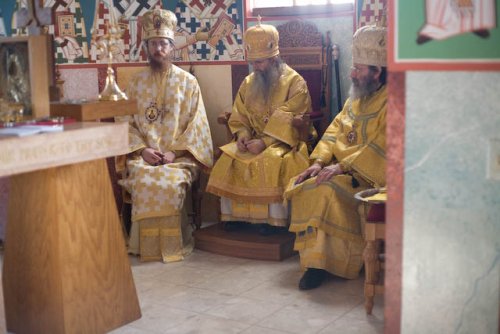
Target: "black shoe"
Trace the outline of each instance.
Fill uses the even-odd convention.
[[[310,290],[319,287],[322,283],[325,278],[327,273],[325,270],[321,269],[312,268],[308,268],[302,277],[299,282],[299,289],[302,290]]]
[[[261,225],[258,229],[258,231],[259,235],[263,236],[267,236],[276,234],[280,232],[280,227],[273,226],[268,224],[261,224]]]
[[[224,231],[228,232],[232,232],[240,230],[244,228],[244,225],[245,223],[237,221],[226,221],[228,222],[224,222],[223,227]]]

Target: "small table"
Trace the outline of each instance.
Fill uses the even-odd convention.
[[[141,314],[135,287],[104,158],[126,153],[128,149],[128,124],[98,123],[73,123],[64,126],[64,131],[24,137],[0,137],[0,176],[10,175],[10,185],[8,219],[3,267],[3,287],[7,329],[16,333],[103,333],[140,318]]]
[[[105,101],[90,101],[78,103],[51,102],[50,107],[50,116],[55,117],[64,117],[73,118],[78,121],[93,121],[101,119],[112,118],[116,116],[122,116],[136,114],[138,111],[137,106],[137,102],[133,100]]]

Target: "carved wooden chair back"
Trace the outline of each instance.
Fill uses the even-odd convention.
[[[324,35],[320,32],[314,23],[298,19],[296,19],[277,26],[280,36],[280,53],[281,57],[288,65],[294,69],[306,80],[312,101],[312,111],[309,116],[310,120],[314,125],[320,137],[330,122],[331,86],[332,60],[332,44],[329,32]]]

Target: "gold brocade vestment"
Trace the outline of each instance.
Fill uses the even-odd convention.
[[[233,215],[222,215],[222,220],[242,220],[254,223],[266,222],[272,225],[286,226],[286,218],[274,219],[269,216],[268,206],[274,203],[282,203],[284,189],[290,179],[308,167],[309,163],[307,145],[303,142],[299,141],[297,131],[291,124],[293,117],[309,112],[311,108],[311,102],[306,82],[298,73],[284,64],[284,70],[277,83],[272,89],[267,103],[263,97],[251,98],[249,93],[255,79],[255,72],[247,76],[241,85],[235,100],[229,124],[232,133],[237,137],[245,136],[250,139],[262,139],[266,145],[265,150],[258,155],[246,154],[240,154],[235,147],[235,142],[229,145],[233,145],[233,154],[223,148],[223,153],[212,170],[206,191],[231,200]]]
[[[132,229],[129,250],[140,254],[143,260],[161,259],[165,262],[181,260],[192,248],[191,234],[181,222],[181,216],[187,191],[193,181],[198,175],[200,165],[210,169],[213,163],[212,141],[208,122],[199,86],[194,76],[172,64],[168,72],[162,74],[154,73],[148,69],[137,74],[129,83],[127,92],[129,97],[138,101],[138,114],[120,119],[129,121],[129,139],[130,153],[127,158],[125,178],[120,183],[132,196]],[[164,153],[170,151],[175,152],[176,157],[173,163],[156,166],[149,165],[137,152],[146,147],[152,148]],[[157,109],[157,117],[151,117],[151,104]]]
[[[385,139],[387,100],[386,86],[382,86],[378,91],[365,98],[346,102],[343,109],[336,117],[327,130],[311,155],[311,159],[319,159],[326,163],[339,163],[346,174],[337,175],[327,182],[316,185],[314,176],[298,185],[294,185],[295,179],[291,180],[284,195],[291,203],[291,220],[290,231],[296,233],[295,249],[300,251],[301,267],[324,269],[335,275],[347,278],[357,278],[362,264],[362,254],[364,247],[361,222],[366,215],[365,206],[358,203],[353,197],[355,193],[368,188],[385,186],[385,169],[386,164],[385,149]]]

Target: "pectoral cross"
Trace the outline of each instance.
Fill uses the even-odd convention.
[[[21,8],[15,12],[16,23],[16,28],[28,28],[28,35],[41,35],[43,31],[43,26],[51,25],[52,21],[51,8],[43,8],[43,0],[27,0],[28,8]]]

